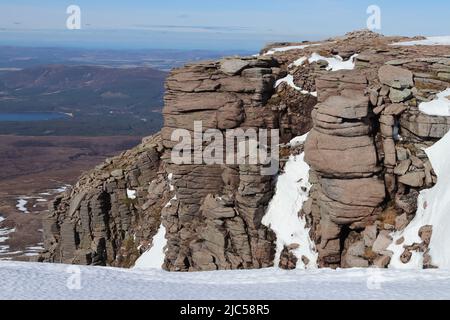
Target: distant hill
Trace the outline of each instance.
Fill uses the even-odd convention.
[[[160,85],[161,79],[165,78],[166,72],[161,71],[150,68],[115,68],[92,66],[47,65],[35,67],[13,72],[8,72],[2,76],[0,78],[7,88],[17,89],[18,88],[35,88],[43,91],[50,90],[64,90],[72,88],[81,88],[102,89],[109,86],[114,86],[125,82],[146,81],[155,82]]]
[[[119,68],[92,66],[44,65],[16,71],[6,71],[0,72],[0,113],[47,112],[61,112],[73,115],[71,119],[35,122],[30,126],[23,122],[2,122],[0,128],[0,134],[43,135],[115,135],[119,134],[136,135],[145,135],[160,129],[162,121],[160,113],[163,104],[164,82],[167,72],[145,67]]]
[[[193,61],[218,59],[223,56],[249,54],[248,52],[226,51],[155,49],[125,50],[5,46],[0,46],[0,134],[31,135],[74,135],[78,136],[119,135],[129,135],[146,136],[159,130],[162,126],[162,116],[160,112],[163,106],[164,80],[167,75],[166,71]],[[1,113],[22,113],[25,112],[61,112],[73,115],[70,119],[26,122],[10,122],[2,121]]]

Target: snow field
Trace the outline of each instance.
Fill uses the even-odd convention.
[[[341,299],[350,300],[373,299],[450,299],[450,270],[413,270],[344,269],[336,270],[324,269],[287,271],[273,268],[254,270],[244,270],[183,273],[171,273],[154,269],[143,270],[100,267],[76,266],[53,264],[0,261],[0,299],[133,299],[147,300],[152,299],[220,300],[231,299],[245,299],[266,300],[287,299],[291,300],[302,299]]]

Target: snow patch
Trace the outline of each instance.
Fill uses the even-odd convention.
[[[4,228],[0,228],[0,244],[5,242],[5,241],[9,239],[9,237],[8,235],[12,232],[11,229]],[[0,253],[2,253],[3,252],[5,248],[4,247],[6,246],[0,246]],[[0,223],[2,223],[5,219],[4,217],[0,216]]]
[[[315,245],[309,236],[309,230],[306,226],[305,218],[297,216],[308,196],[311,186],[309,182],[309,167],[304,160],[304,152],[302,154],[290,157],[285,166],[285,172],[278,177],[275,194],[270,203],[267,211],[262,221],[264,225],[272,229],[275,233],[277,238],[276,245],[275,266],[278,266],[281,252],[285,246],[292,244],[299,244],[298,248],[292,251],[298,259],[297,268],[303,269],[308,268],[316,268],[317,254],[315,250]],[[302,256],[308,257],[309,261],[308,265],[305,265],[302,260]],[[305,136],[297,137],[297,142],[305,138]]]
[[[9,239],[9,235],[14,232],[15,232],[15,228],[10,229],[6,228],[0,228],[0,256],[3,255],[8,254],[10,249],[9,245],[5,245],[4,243]],[[5,219],[4,217],[0,216],[0,223],[2,223]]]
[[[300,145],[304,144],[308,135],[308,133],[305,134],[301,136],[298,136],[290,140],[291,141],[287,144],[291,147],[296,147]]]
[[[309,44],[301,45],[287,46],[283,47],[273,48],[266,52],[264,55],[272,55],[278,52],[284,52],[292,50],[300,50],[313,46],[317,46],[322,45],[322,43],[318,43],[316,44]]]
[[[136,195],[137,191],[136,190],[128,189],[127,187],[127,195],[128,199],[134,200],[134,198],[135,200],[137,196]]]
[[[25,250],[24,256],[30,257],[37,256],[41,253],[40,252],[44,250],[43,244],[41,243],[38,244],[34,246],[27,246]]]
[[[170,191],[174,191],[174,187],[171,182],[172,182],[173,178],[173,173],[169,173],[167,178],[168,178],[169,183],[169,187]]]
[[[39,252],[27,252],[23,254],[24,256],[29,257],[34,257],[39,255]]]
[[[169,189],[170,191],[174,191],[175,189],[174,185],[172,184],[173,178],[173,173],[169,173],[167,177],[169,184]],[[175,194],[172,199],[170,199],[166,205],[165,204],[164,208],[167,208],[171,206],[173,204],[170,202],[177,200],[177,198],[176,194]]]
[[[443,45],[450,45],[450,36],[436,36],[432,37],[426,37],[426,39],[413,41],[407,41],[394,43],[391,45],[405,46],[409,46],[422,45],[426,46]]]
[[[409,245],[422,242],[418,234],[419,229],[423,226],[428,225],[433,225],[432,235],[429,247],[433,265],[445,269],[450,269],[450,251],[448,247],[450,240],[450,216],[449,212],[450,204],[450,168],[449,164],[450,146],[450,131],[440,140],[431,147],[425,150],[438,178],[437,183],[433,188],[421,191],[418,200],[418,209],[414,218],[404,230],[393,234],[394,242],[387,249],[394,252],[390,265],[393,268],[422,268],[423,257],[421,253],[414,253],[410,263],[404,264],[400,261],[400,256],[404,250],[402,245]],[[395,242],[402,237],[406,240],[400,245],[396,245]]]
[[[55,189],[51,189],[45,192],[38,193],[40,194],[38,195],[42,197],[51,196],[65,192],[70,186],[72,185],[66,184],[60,187]],[[46,199],[45,201],[47,201]]]
[[[330,71],[347,70],[353,70],[355,67],[355,59],[358,55],[359,54],[355,54],[350,57],[349,60],[344,61],[342,57],[335,55],[336,56],[330,58],[328,57],[324,57],[317,53],[313,53],[309,59],[308,58],[309,63],[311,63],[316,62],[320,60],[324,60],[328,62],[328,66],[327,66],[326,70]]]
[[[9,234],[15,232],[15,229],[0,228],[0,243],[3,243],[9,239]]]
[[[177,196],[175,194],[174,197],[171,199],[169,201],[164,207],[165,208],[171,207],[172,203],[170,202],[177,200]]]
[[[276,81],[274,88],[276,88],[282,83],[286,83],[292,88],[296,90],[301,92],[303,94],[309,94],[314,96],[318,96],[316,92],[310,92],[306,90],[304,90],[296,85],[295,86],[293,75],[289,74],[287,76]]]
[[[299,87],[295,85],[293,75],[289,74],[287,76],[276,81],[275,86],[275,88],[279,86],[280,84],[285,83],[286,83],[291,87],[298,91],[299,91],[303,90]]]
[[[437,94],[437,98],[431,101],[427,102],[423,102],[419,104],[419,110],[423,113],[433,116],[441,116],[450,117],[450,87],[444,91]]]
[[[44,249],[44,247],[40,246],[29,246],[25,249],[32,251],[39,251]]]
[[[296,60],[288,66],[289,68],[296,67],[303,65],[303,63],[307,61],[308,59],[308,58],[304,56]]]
[[[153,238],[153,243],[152,247],[141,255],[137,260],[135,264],[134,268],[142,269],[155,268],[161,269],[162,264],[164,263],[165,255],[165,247],[167,243],[167,239],[165,238],[166,232],[165,227],[161,224],[156,234]]]
[[[2,252],[1,250],[0,253],[0,260],[6,260],[11,259],[11,256],[15,256],[22,255],[23,253],[23,251],[12,251],[14,252],[9,251],[10,249],[11,248],[7,245],[3,246],[0,246],[1,247],[2,247],[7,251]],[[7,256],[9,257],[4,257]]]
[[[62,193],[66,191],[67,189],[67,187],[61,187],[53,190],[57,193]]]
[[[28,214],[29,212],[26,206],[28,203],[24,196],[23,198],[19,198],[17,201],[16,208],[23,213]]]

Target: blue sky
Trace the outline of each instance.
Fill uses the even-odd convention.
[[[122,47],[201,48],[231,48],[254,49],[269,41],[289,41],[309,39],[319,39],[366,27],[367,16],[366,10],[369,5],[375,4],[381,8],[382,26],[381,32],[385,34],[418,35],[437,35],[450,34],[450,0],[431,0],[427,1],[411,0],[317,0],[313,1],[297,0],[139,0],[116,1],[95,0],[0,0],[0,44],[56,45]],[[65,31],[65,23],[67,18],[66,7],[72,4],[80,6],[82,14],[82,31]]]

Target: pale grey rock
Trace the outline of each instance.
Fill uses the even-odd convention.
[[[408,172],[408,173],[404,175],[399,177],[398,180],[399,182],[412,187],[421,187],[424,185],[425,173],[422,171],[419,171],[415,172]]]
[[[250,63],[248,61],[236,58],[234,59],[225,59],[220,61],[220,70],[226,74],[229,75],[236,75],[241,73],[241,71],[248,67]]]
[[[393,240],[391,236],[390,237],[390,232],[386,230],[382,230],[379,234],[373,245],[372,250],[374,252],[379,254],[383,254],[386,253],[386,250]]]

